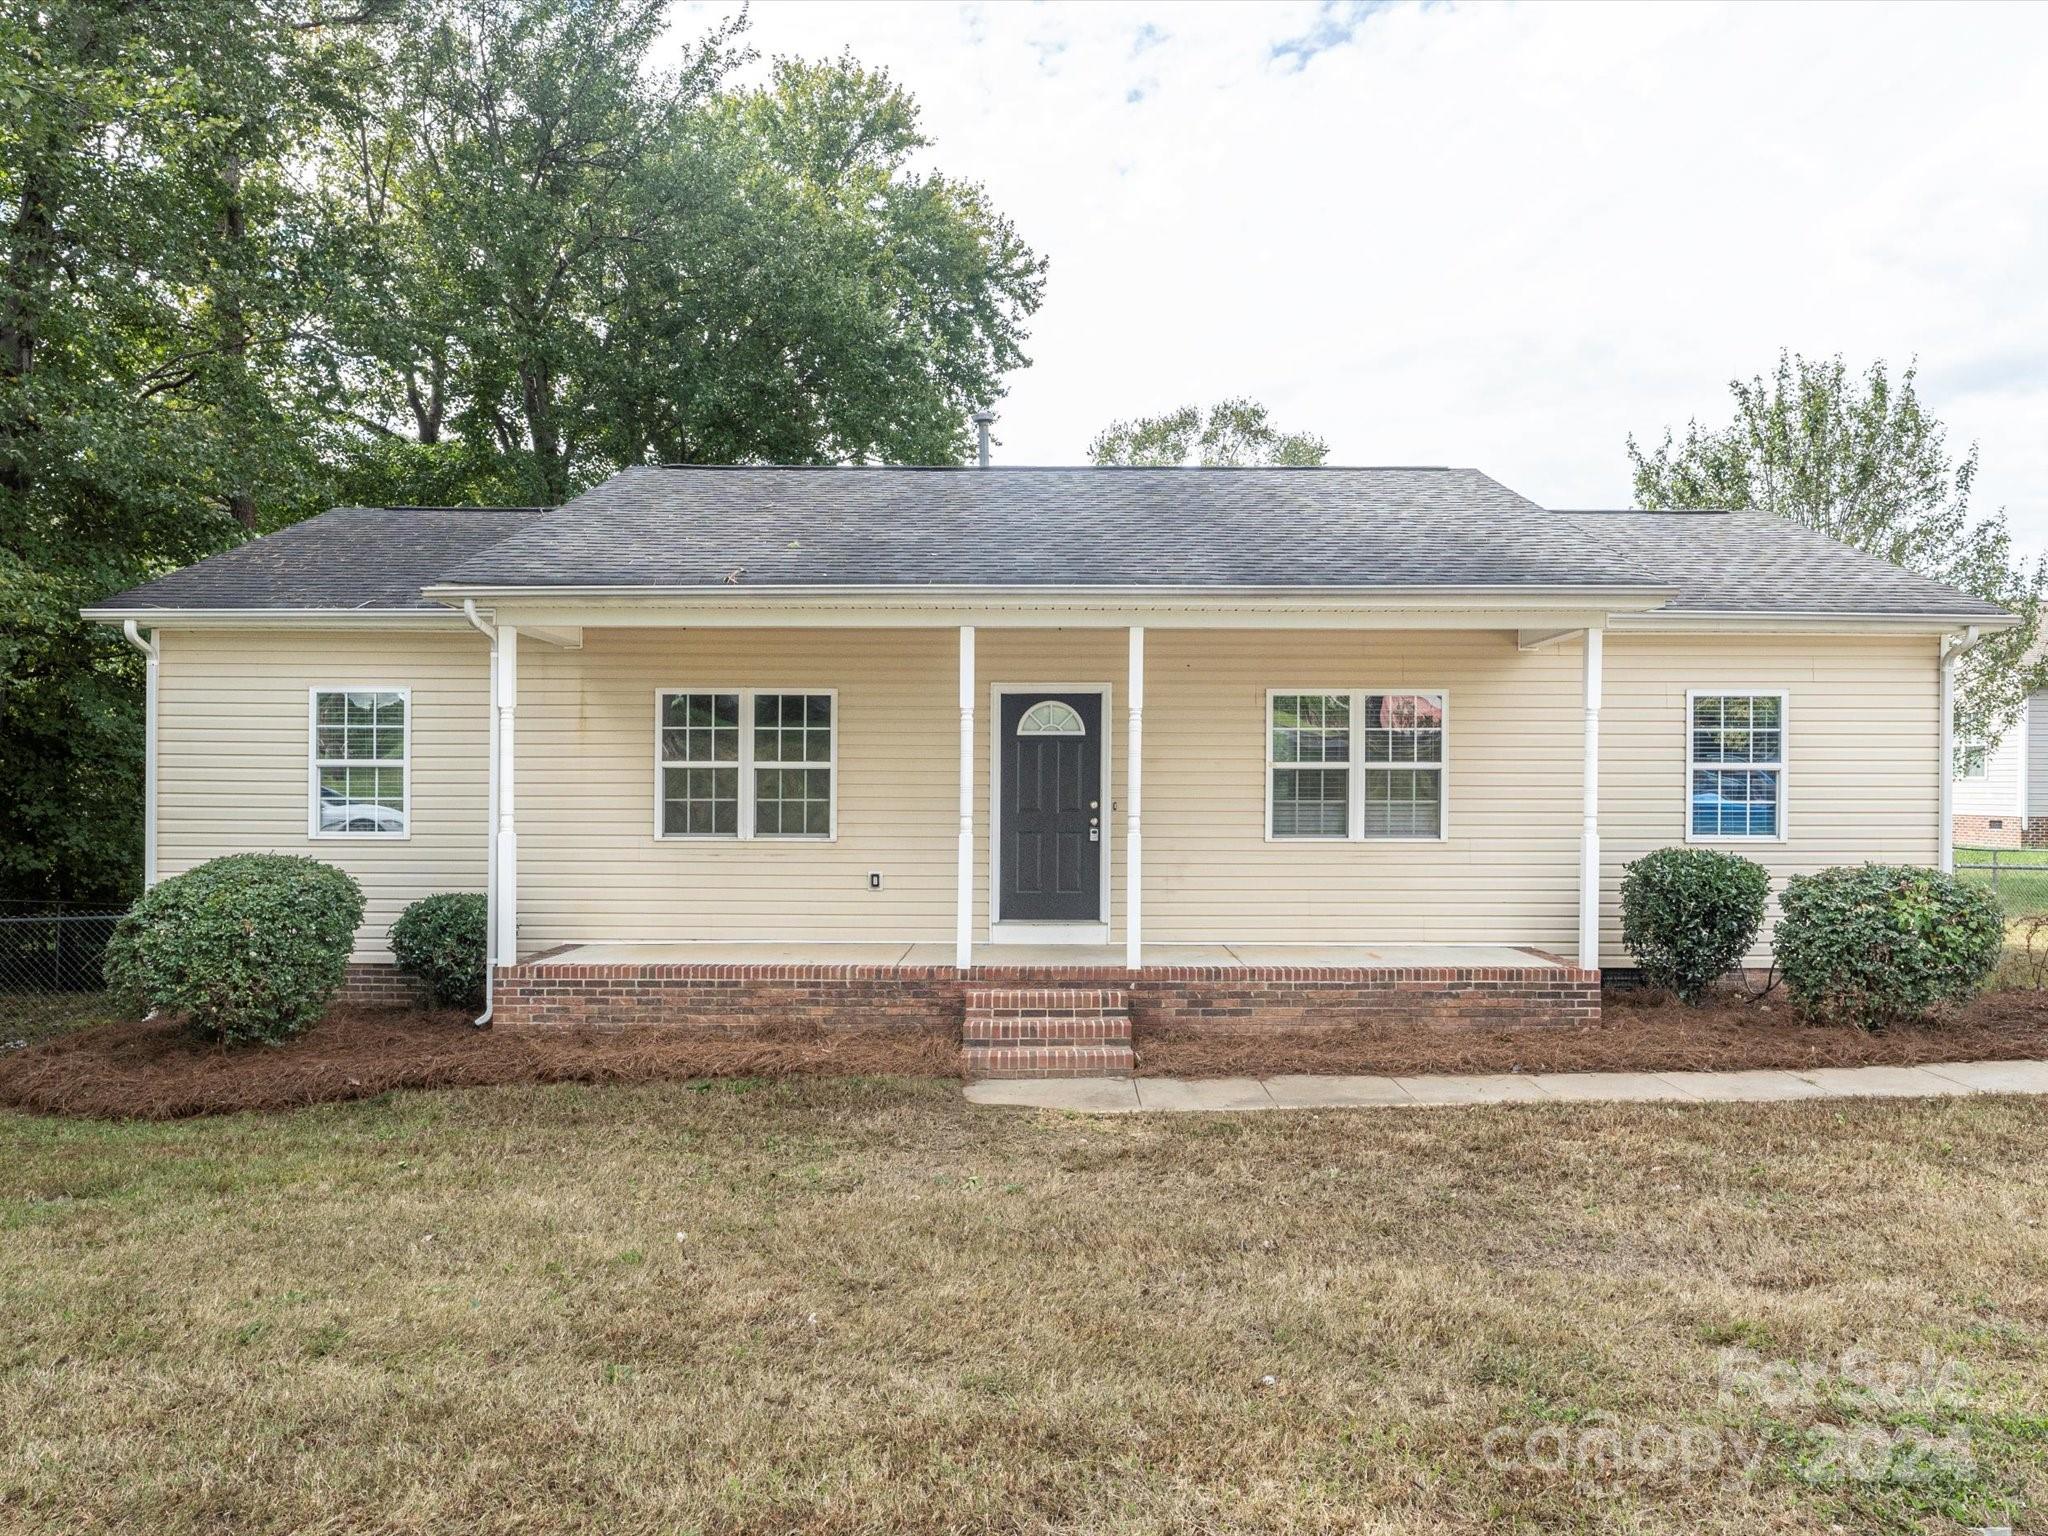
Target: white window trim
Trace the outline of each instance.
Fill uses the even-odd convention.
[[[1382,845],[1443,843],[1451,837],[1451,747],[1452,705],[1449,689],[1439,686],[1391,685],[1341,688],[1324,685],[1267,688],[1261,710],[1261,755],[1264,766],[1264,822],[1266,842],[1285,845],[1350,844]],[[1277,697],[1298,695],[1344,696],[1349,699],[1352,724],[1348,755],[1347,832],[1342,835],[1276,835],[1273,826],[1273,787],[1276,766],[1314,766],[1318,765],[1275,765],[1272,742],[1274,701]],[[1364,738],[1359,726],[1365,697],[1380,695],[1429,695],[1441,701],[1443,748],[1437,764],[1366,763],[1364,756]],[[1436,834],[1368,835],[1364,832],[1365,769],[1435,767],[1441,776],[1439,830]]]
[[[1683,785],[1683,826],[1685,843],[1697,845],[1726,844],[1747,845],[1783,843],[1789,840],[1790,803],[1791,799],[1789,766],[1791,735],[1788,691],[1779,686],[1731,684],[1687,689],[1684,708]],[[1693,726],[1695,702],[1702,697],[1775,697],[1779,703],[1780,754],[1776,764],[1735,764],[1695,763]],[[1775,834],[1697,834],[1693,826],[1692,786],[1695,768],[1775,768],[1778,775],[1777,830]]]
[[[652,830],[655,841],[724,844],[754,842],[764,845],[834,843],[838,839],[837,793],[841,716],[838,690],[829,687],[798,685],[747,687],[691,683],[659,687],[653,693],[652,776]],[[663,771],[668,765],[662,757],[663,706],[666,698],[686,694],[737,694],[740,712],[738,832],[734,833],[668,833],[663,826]],[[823,765],[828,771],[828,833],[756,835],[753,733],[753,702],[756,695],[823,695],[831,700],[830,756]]]
[[[364,684],[359,683],[339,684],[326,683],[309,686],[307,753],[308,797],[307,816],[309,840],[372,841],[410,841],[413,830],[411,754],[415,725],[410,686],[386,683]],[[318,700],[321,695],[356,692],[399,694],[404,706],[404,755],[399,760],[378,760],[375,766],[398,766],[402,769],[404,790],[403,801],[404,830],[396,832],[362,832],[339,829],[327,830],[320,826],[320,782],[321,760],[318,750]]]

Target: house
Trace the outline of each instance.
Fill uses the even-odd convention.
[[[342,508],[112,598],[91,611],[149,651],[149,878],[240,849],[307,852],[350,871],[369,898],[353,985],[365,996],[395,987],[385,929],[409,900],[446,889],[491,892],[495,1022],[508,1029],[660,1022],[736,1029],[766,1018],[962,1027],[975,1071],[1087,1072],[1127,1066],[1131,1024],[1256,1029],[1386,1016],[1432,1028],[1595,1015],[1600,968],[1626,966],[1617,901],[1623,866],[1651,849],[1683,843],[1741,851],[1783,876],[1865,859],[1944,865],[1950,856],[1945,695],[1959,651],[2010,615],[1764,513],[1549,511],[1475,470],[1437,467],[1207,470],[632,467],[555,510]]]
[[[2030,695],[2023,703],[2018,721],[1994,747],[1964,739],[1958,746],[1953,795],[1953,839],[1960,846],[1983,848],[2048,848],[2048,690]]]

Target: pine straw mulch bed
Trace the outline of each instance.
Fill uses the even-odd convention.
[[[958,1041],[949,1033],[901,1030],[828,1031],[806,1026],[766,1027],[743,1036],[664,1030],[525,1036],[473,1029],[463,1013],[341,1008],[290,1045],[226,1050],[206,1045],[172,1022],[108,1022],[0,1056],[0,1107],[110,1119],[168,1119],[240,1111],[276,1110],[368,1097],[398,1088],[449,1088],[557,1082],[597,1083],[800,1074],[951,1076],[958,1072]],[[1804,1024],[1778,993],[1764,1000],[1726,994],[1695,1010],[1648,989],[1609,989],[1599,1024],[1448,1032],[1374,1023],[1305,1030],[1210,1032],[1140,1028],[1136,1040],[1140,1075],[1199,1077],[1293,1073],[1388,1074],[1807,1068],[2048,1057],[2048,991],[1989,992],[1943,1020],[1870,1032]]]
[[[1717,995],[1696,1009],[1648,987],[1610,987],[1604,992],[1599,1023],[1436,1032],[1371,1021],[1319,1029],[1214,1031],[1184,1028],[1140,1030],[1135,1040],[1139,1076],[1267,1076],[1291,1073],[1407,1075],[1531,1072],[1798,1069],[2048,1057],[2048,991],[1989,991],[1944,1018],[1872,1031],[1805,1023],[1778,990],[1759,1000],[1739,993]]]
[[[578,1032],[538,1037],[475,1029],[463,1013],[338,1007],[306,1034],[283,1046],[224,1049],[206,1044],[173,1022],[110,1022],[0,1056],[0,1106],[44,1113],[158,1120],[249,1110],[277,1110],[373,1096],[397,1088],[450,1088],[558,1082],[621,1083],[694,1078],[804,1074],[953,1076],[959,1069],[959,1044],[951,1035],[904,1030],[827,1031],[807,1026],[767,1027],[740,1037],[686,1031]]]

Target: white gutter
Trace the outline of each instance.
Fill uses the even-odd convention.
[[[1954,865],[1953,799],[1955,671],[1960,657],[1980,641],[1980,628],[1971,625],[1961,633],[1946,635],[1941,642],[1939,674],[1940,744],[1939,791],[1938,868],[1945,874],[1953,874]]]
[[[479,1029],[490,1023],[494,1012],[498,887],[497,836],[499,784],[498,685],[499,646],[496,628],[479,617],[474,600],[464,600],[463,615],[467,622],[490,641],[489,691],[487,699],[489,754],[487,781],[486,996],[483,1013],[472,1022]]]
[[[146,656],[144,827],[143,861],[145,890],[153,888],[157,877],[157,852],[159,695],[160,641],[153,630],[149,640],[143,640],[136,620],[130,619],[123,623],[124,636]]]

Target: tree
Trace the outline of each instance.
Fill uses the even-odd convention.
[[[1925,411],[1915,391],[1916,365],[1909,364],[1895,381],[1882,360],[1852,377],[1841,356],[1816,361],[1782,351],[1772,375],[1730,382],[1736,417],[1727,427],[1706,430],[1694,419],[1679,444],[1668,429],[1653,452],[1628,439],[1636,502],[1641,507],[1760,509],[1774,512],[1896,564],[2012,610],[2023,620],[2016,629],[1994,633],[1966,655],[1958,671],[1956,733],[1992,745],[2015,723],[2026,696],[2048,683],[2048,658],[2030,657],[2041,631],[2048,561],[2017,558],[2003,511],[1974,517],[1969,504],[1979,462],[1975,443],[1958,463],[1947,451],[1945,426]]]
[[[57,0],[0,18],[0,220],[6,243],[0,270],[0,783],[0,891],[103,900],[132,888],[139,844],[139,661],[118,636],[79,620],[77,609],[150,574],[227,547],[266,514],[284,522],[309,510],[311,469],[305,407],[320,385],[308,354],[307,300],[319,285],[308,265],[290,164],[323,91],[328,34],[315,0],[188,0],[170,7]]]
[[[1206,467],[1283,466],[1315,466],[1325,463],[1329,445],[1320,437],[1307,433],[1283,433],[1270,424],[1268,408],[1248,398],[1236,397],[1218,403],[1205,414],[1193,404],[1163,415],[1116,421],[1091,440],[1086,453],[1095,465],[1170,467],[1194,463]]]
[[[452,439],[508,469],[522,501],[554,503],[616,467],[637,462],[955,462],[966,452],[969,411],[1002,394],[1002,375],[1023,364],[1023,326],[1042,298],[1044,266],[973,185],[909,167],[924,147],[914,104],[888,77],[845,58],[818,64],[779,59],[765,88],[736,91],[725,80],[740,55],[737,21],[713,29],[667,74],[647,67],[667,10],[660,0],[455,0],[388,46],[377,91],[329,139],[327,183],[335,228],[369,233],[360,280],[338,314],[358,363],[356,414],[386,462],[403,461],[399,437],[430,448]]]

